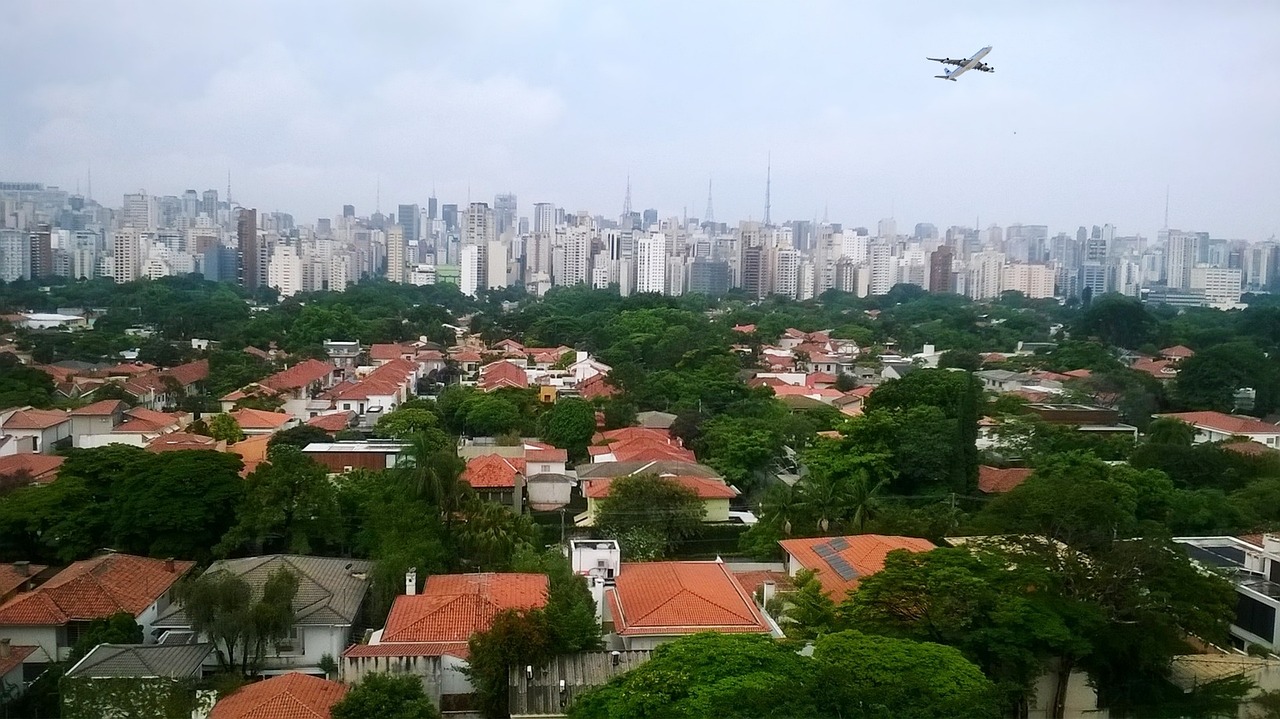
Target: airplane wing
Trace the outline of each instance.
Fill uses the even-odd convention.
[[[932,61],[940,62],[941,63],[959,66],[964,65],[968,60],[957,60],[949,58],[934,58],[928,57],[925,59]]]

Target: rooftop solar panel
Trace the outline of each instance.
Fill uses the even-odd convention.
[[[849,547],[847,540],[843,537],[837,537],[830,540],[828,544],[836,550],[843,550]]]

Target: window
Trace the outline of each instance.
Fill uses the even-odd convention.
[[[1275,631],[1275,608],[1245,595],[1239,593],[1237,597],[1236,618],[1235,625],[1269,642],[1273,641]]]
[[[299,628],[296,624],[290,630],[287,636],[276,643],[275,647],[277,655],[300,655],[304,653],[303,638]]]

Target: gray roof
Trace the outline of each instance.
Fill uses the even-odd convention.
[[[373,562],[364,560],[287,555],[268,555],[264,556],[216,561],[205,572],[228,571],[246,580],[252,589],[254,598],[260,597],[264,584],[272,573],[285,568],[298,576],[299,586],[293,603],[297,625],[308,626],[353,625],[368,590]],[[175,603],[153,625],[160,628],[190,627],[180,604]]]
[[[533,483],[558,483],[577,484],[574,478],[565,474],[553,473],[538,473],[526,478],[526,484]]]
[[[677,419],[677,415],[658,411],[645,411],[637,414],[637,419],[640,426],[648,428],[669,429]]]
[[[718,478],[720,476],[714,469],[698,463],[675,460],[657,460],[643,461],[604,462],[581,465],[576,469],[579,479],[607,478],[623,476],[638,473],[649,473]]]
[[[213,650],[212,644],[195,644],[171,646],[160,645],[99,644],[66,673],[67,678],[152,678],[159,677],[176,679],[201,677],[201,665]]]

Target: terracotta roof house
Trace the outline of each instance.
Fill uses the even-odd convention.
[[[720,478],[719,474],[712,468],[692,461],[660,459],[656,460],[605,462],[577,465],[576,472],[580,479],[594,479],[649,473],[662,475],[683,476],[689,475],[694,476]]]
[[[66,659],[73,647],[75,636],[69,629],[81,629],[89,622],[123,611],[132,615],[147,633],[160,613],[169,608],[172,586],[194,566],[194,562],[154,559],[125,554],[112,553],[73,563],[31,591],[21,592],[0,606],[0,636],[9,637],[16,643],[40,646],[39,661],[58,661]]]
[[[622,563],[614,585],[605,589],[605,604],[613,631],[625,650],[652,649],[665,642],[700,632],[777,634],[747,591],[722,562],[716,561]]]
[[[469,484],[482,499],[495,502],[512,509],[517,513],[521,511],[525,474],[525,460],[520,458],[507,457],[496,454],[486,454],[469,459],[460,478]]]
[[[528,388],[528,380],[526,372],[523,368],[508,360],[500,360],[488,364],[481,367],[477,387],[487,392],[503,388]]]
[[[985,494],[992,494],[1008,492],[1021,484],[1029,477],[1033,470],[1029,468],[999,468],[983,465],[979,469],[978,489]]]
[[[607,398],[615,396],[619,391],[610,383],[606,374],[598,374],[584,380],[576,385],[576,387],[579,397],[590,400],[600,398]]]
[[[17,454],[0,457],[0,477],[12,477],[22,475],[29,477],[31,484],[49,484],[56,480],[60,466],[64,463],[66,458],[61,456],[38,454]]]
[[[290,414],[281,412],[272,412],[247,408],[244,408],[227,413],[237,421],[246,436],[267,435],[299,425],[297,418]]]
[[[417,348],[409,344],[387,343],[389,344],[375,343],[369,347],[369,356],[372,364],[379,365],[402,358],[413,359],[417,356]]]
[[[314,385],[324,388],[332,384],[332,378],[336,368],[332,364],[314,359],[308,359],[263,379],[260,383],[264,386],[280,392],[298,393],[307,391]]]
[[[295,619],[293,629],[288,639],[268,648],[263,665],[268,670],[290,669],[318,673],[324,656],[336,657],[352,643],[368,591],[373,563],[365,560],[275,554],[215,561],[204,574],[227,572],[246,581],[254,597],[261,596],[263,587],[272,573],[283,570],[292,573],[298,580],[299,586],[293,602]],[[156,619],[153,632],[158,638],[169,632],[186,636],[194,632],[181,604],[175,603]]]
[[[14,692],[5,699],[13,699],[25,688],[27,676],[24,666],[41,648],[30,645],[14,645],[7,639],[0,639],[0,687]]]
[[[489,629],[495,616],[504,610],[540,608],[547,603],[548,580],[544,574],[492,573],[429,576],[420,594],[416,592],[416,574],[411,571],[406,577],[407,594],[398,596],[393,604],[384,628],[373,632],[367,643],[351,646],[342,655],[342,679],[347,684],[356,683],[369,673],[389,671],[416,675],[422,678],[427,693],[439,707],[443,697],[473,693],[473,688],[461,670],[467,666],[468,642],[472,635]]]
[[[753,333],[756,329],[756,325],[752,324],[743,324],[741,325],[734,325],[732,328],[733,331],[741,333]]]
[[[30,591],[37,586],[41,573],[48,569],[46,565],[32,564],[28,562],[14,562],[0,564],[0,605],[20,591]]]
[[[1180,360],[1189,358],[1194,356],[1195,352],[1186,346],[1180,345],[1164,348],[1159,351],[1159,356],[1171,360]]]
[[[1176,378],[1178,371],[1176,365],[1176,361],[1167,359],[1158,359],[1140,358],[1131,365],[1131,369],[1148,374],[1162,381],[1168,381]]]
[[[696,494],[702,502],[704,510],[703,522],[725,522],[730,520],[730,501],[740,494],[738,490],[718,478],[687,475],[660,475],[664,478],[677,483]],[[580,526],[593,526],[600,510],[600,501],[609,495],[611,485],[617,478],[584,479],[583,486],[583,493],[587,500],[587,510],[575,518],[575,525]]]
[[[355,417],[355,412],[338,410],[339,411],[322,414],[307,420],[306,424],[323,430],[328,432],[335,433],[348,428],[351,424],[352,419]]]
[[[241,477],[247,476],[260,464],[266,460],[268,446],[272,436],[268,434],[250,437],[227,446],[227,451],[239,455],[244,465],[241,471]]]
[[[148,451],[157,453],[171,451],[196,450],[226,451],[226,443],[204,435],[195,434],[184,432],[175,432],[155,437],[146,443],[145,447]]]
[[[51,454],[59,447],[71,445],[71,419],[69,413],[59,410],[46,410],[24,407],[0,412],[0,433],[16,438],[20,452]]]
[[[1280,448],[1280,426],[1267,423],[1251,417],[1231,415],[1212,411],[1198,411],[1194,412],[1167,413],[1156,416],[1176,419],[1196,427],[1195,442],[1214,442],[1223,441],[1238,436],[1271,448]]]
[[[930,551],[936,546],[924,538],[863,534],[847,536],[780,540],[779,543],[787,555],[784,562],[789,575],[794,577],[801,568],[814,571],[824,590],[838,603],[848,591],[856,588],[861,578],[881,570],[888,552],[899,550],[914,552]]]
[[[242,687],[218,701],[206,719],[330,719],[332,706],[345,696],[348,688],[342,684],[296,672],[291,672]]]

